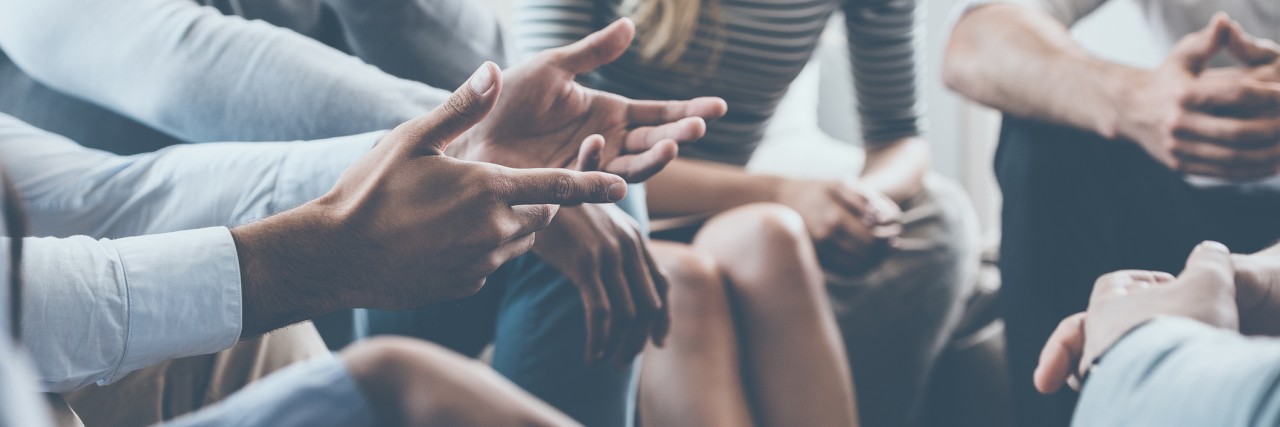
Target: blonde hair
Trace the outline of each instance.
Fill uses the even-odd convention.
[[[691,43],[696,37],[701,19],[705,15],[717,24],[707,29],[716,39],[712,47],[712,53],[708,60],[707,69],[713,68],[723,42],[723,31],[719,23],[718,0],[626,0],[622,3],[621,9],[622,15],[629,15],[636,22],[638,33],[638,53],[642,60],[670,67],[675,65],[688,51]]]

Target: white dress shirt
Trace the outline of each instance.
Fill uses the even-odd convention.
[[[1205,27],[1216,12],[1223,11],[1239,22],[1246,31],[1255,36],[1280,42],[1280,0],[1134,0],[1142,8],[1156,43],[1162,49],[1161,56],[1165,56],[1182,37]],[[1094,11],[1108,0],[966,0],[957,5],[956,17],[977,6],[993,3],[1009,3],[1022,5],[1043,11],[1069,27],[1073,25]],[[1230,185],[1239,186],[1246,190],[1280,191],[1280,175],[1249,183],[1234,183],[1214,178],[1191,176],[1187,181],[1200,187],[1212,187]],[[1216,66],[1238,65],[1227,54],[1223,53],[1214,58],[1211,65]]]
[[[342,171],[376,142],[381,132],[301,143],[208,144],[175,146],[158,152],[125,157],[85,148],[63,138],[31,127],[11,117],[0,115],[0,162],[15,184],[27,209],[33,235],[46,237],[26,239],[23,266],[27,282],[23,318],[24,343],[36,364],[42,391],[65,391],[94,382],[107,384],[134,370],[172,358],[211,353],[230,347],[239,339],[242,325],[239,264],[235,245],[227,227],[199,228],[217,224],[235,225],[278,213],[317,197],[331,188]]]

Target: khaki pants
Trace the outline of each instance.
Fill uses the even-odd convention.
[[[133,372],[116,382],[106,386],[91,385],[59,396],[50,396],[58,424],[62,426],[80,425],[124,427],[153,425],[199,409],[219,401],[250,383],[294,363],[328,352],[312,324],[306,322],[250,340],[243,341],[228,349],[214,354],[175,359]]]

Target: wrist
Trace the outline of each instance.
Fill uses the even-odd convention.
[[[324,215],[322,210],[310,203],[267,219],[230,230],[237,249],[241,272],[243,337],[253,336],[333,311],[343,307],[343,302],[351,302],[355,297],[344,295],[341,277],[343,260],[335,256],[330,242],[342,241],[336,236],[336,222]]]
[[[1152,103],[1147,95],[1149,84],[1157,79],[1155,71],[1122,67],[1116,67],[1103,80],[1105,97],[1109,101],[1101,108],[1093,109],[1094,113],[1095,132],[1108,139],[1122,138],[1135,141],[1141,139],[1142,131],[1151,115],[1147,111]]]

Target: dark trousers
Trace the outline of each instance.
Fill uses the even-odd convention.
[[[1000,265],[1002,273],[1001,303],[1006,329],[1009,375],[1016,419],[1021,426],[1068,426],[1077,395],[1066,388],[1053,396],[1039,396],[1032,386],[1032,376],[1042,345],[1062,318],[1085,309],[1095,279],[1103,274],[1120,269],[1145,269],[1178,273],[1191,249],[1202,240],[1215,240],[1226,244],[1235,252],[1254,252],[1280,240],[1280,191],[1243,191],[1237,188],[1201,189],[1187,184],[1180,175],[1155,162],[1133,142],[1107,140],[1087,131],[1005,116],[995,164],[997,177],[1004,195],[1003,230]]]

